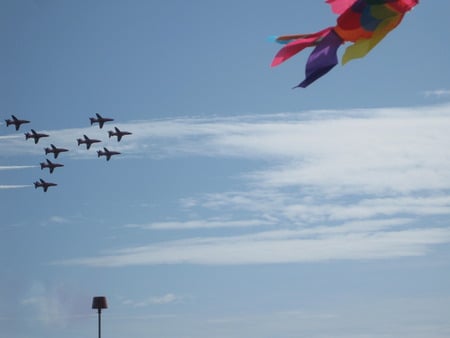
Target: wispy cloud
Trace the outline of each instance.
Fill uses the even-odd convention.
[[[129,224],[125,226],[131,228],[136,228],[154,230],[181,230],[196,229],[219,228],[231,228],[252,227],[266,225],[273,223],[266,220],[239,220],[235,221],[225,220],[194,220],[190,221],[178,221],[156,222],[148,224]]]
[[[48,325],[52,325],[57,323],[61,318],[61,314],[63,311],[63,304],[60,304],[57,298],[46,295],[44,296],[35,296],[23,299],[21,302],[22,306],[33,307],[36,313],[37,319],[43,322]]]
[[[182,301],[186,298],[185,297],[176,295],[173,293],[168,293],[163,295],[159,296],[150,297],[142,300],[137,301],[129,299],[124,300],[121,302],[125,305],[128,305],[134,307],[147,307],[153,305],[165,305]]]
[[[58,216],[54,215],[56,216],[51,216],[49,220],[52,223],[62,224],[70,222],[68,221],[70,220],[64,217]]]
[[[139,156],[147,156],[161,160],[167,157],[190,156],[217,158],[224,157],[241,161],[257,159],[262,165],[250,171],[241,172],[238,178],[242,181],[241,191],[219,191],[198,196],[187,196],[179,202],[190,216],[180,220],[158,221],[131,225],[127,227],[161,231],[187,229],[221,229],[222,237],[202,236],[173,241],[164,241],[100,253],[96,256],[62,261],[57,264],[74,264],[92,266],[117,266],[155,264],[251,264],[324,261],[338,259],[380,259],[425,255],[437,244],[450,243],[450,230],[441,220],[450,214],[450,147],[450,104],[409,108],[356,109],[345,111],[321,111],[255,116],[202,119],[198,118],[135,122],[126,125],[136,139],[127,146]]]
[[[310,234],[305,236],[300,232],[264,233],[241,236],[205,238],[194,238],[120,250],[96,257],[82,258],[57,262],[57,264],[72,265],[83,265],[95,267],[118,267],[132,265],[178,264],[182,263],[212,265],[225,265],[283,263],[299,263],[338,260],[382,259],[425,255],[429,250],[431,245],[450,243],[450,229],[436,228],[414,229],[396,231],[372,232],[348,232],[341,234],[322,235],[311,238]]]
[[[119,143],[114,139],[107,138],[107,130],[89,127],[44,131],[50,134],[50,138],[43,140],[42,144],[53,143],[59,146],[69,148],[71,156],[76,158],[85,157],[87,152],[83,146],[77,147],[76,139],[85,134],[103,141],[96,147],[112,146],[129,155],[157,158],[186,155],[210,156],[214,157],[223,156],[238,158],[281,160],[292,164],[293,160],[311,159],[317,156],[335,156],[331,160],[342,156],[351,157],[353,164],[356,159],[353,155],[366,155],[359,162],[369,159],[368,166],[386,154],[389,159],[395,159],[398,152],[420,145],[415,153],[421,154],[430,147],[450,139],[445,132],[450,120],[449,108],[450,104],[408,108],[359,109],[336,111],[315,111],[296,113],[284,113],[269,115],[252,115],[228,117],[198,118],[180,118],[161,120],[139,121],[119,123],[120,128],[134,133]],[[5,140],[5,146],[0,148],[0,154],[42,152],[41,147],[30,147],[29,141]],[[410,163],[403,152],[401,157],[390,165]],[[386,146],[392,149],[391,153],[387,152]],[[435,134],[429,135],[431,128]]]
[[[78,295],[71,294],[67,292],[67,286],[58,286],[50,285],[44,282],[34,281],[31,284],[27,295],[20,300],[20,304],[22,308],[28,310],[28,318],[39,321],[42,325],[56,327],[66,327],[74,318],[81,317],[83,312],[84,304],[83,298]]]
[[[437,90],[429,90],[424,92],[425,97],[438,97],[438,98],[450,96],[450,90],[446,89],[439,89]]]
[[[310,202],[302,204],[291,204],[286,206],[283,211],[288,218],[293,219],[302,219],[306,221],[311,221],[359,219],[367,219],[377,217],[388,217],[398,215],[420,216],[433,215],[450,215],[450,198],[440,195],[429,197],[396,197],[380,198],[362,199],[351,204],[332,201],[323,204],[319,203]]]
[[[421,216],[444,216],[450,214],[450,197],[439,192],[434,194],[421,196],[411,195],[370,196],[366,195],[359,196],[347,195],[340,195],[327,197],[326,195],[320,196],[316,190],[310,193],[302,191],[296,192],[286,192],[271,189],[271,190],[237,191],[211,194],[206,194],[197,198],[191,198],[188,205],[190,209],[212,209],[218,211],[223,209],[228,210],[245,211],[257,214],[262,214],[273,223],[277,223],[277,220],[284,219],[294,224],[314,224],[320,222],[330,222],[391,217],[399,215],[417,218]]]

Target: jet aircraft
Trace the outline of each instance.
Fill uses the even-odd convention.
[[[42,133],[38,133],[33,129],[31,129],[31,133],[25,133],[25,136],[28,141],[29,138],[33,138],[35,143],[36,144],[37,144],[40,138],[45,137],[49,137],[49,135],[47,134]]]
[[[42,171],[45,168],[49,168],[50,173],[53,173],[54,169],[58,167],[62,167],[65,165],[61,164],[52,162],[50,160],[46,159],[46,164],[45,162],[41,162],[40,164],[41,168]]]
[[[11,119],[7,119],[5,120],[6,124],[7,127],[13,124],[15,127],[16,131],[18,131],[21,125],[21,124],[30,123],[30,121],[26,120],[19,119],[17,118],[13,115],[11,115]]]
[[[115,120],[112,118],[104,118],[98,113],[96,113],[96,117],[90,117],[90,121],[92,126],[94,123],[98,123],[100,129],[102,128],[105,122],[110,122]]]
[[[78,146],[80,146],[82,144],[86,144],[86,149],[90,149],[90,148],[93,143],[97,143],[101,142],[101,140],[93,139],[91,139],[85,135],[83,135],[84,139],[78,138],[80,139],[77,139]]]
[[[35,189],[39,188],[37,187],[42,187],[44,192],[47,192],[48,188],[53,186],[57,186],[57,184],[55,183],[47,182],[42,179],[41,179],[38,181],[34,182]]]
[[[131,135],[133,133],[125,131],[120,131],[119,128],[115,127],[115,131],[110,130],[109,132],[108,130],[109,138],[111,138],[113,136],[117,136],[117,138],[118,142],[120,142],[123,136],[127,135]]]
[[[104,151],[100,150],[97,151],[98,155],[98,157],[105,156],[107,161],[109,161],[111,157],[111,156],[121,154],[120,152],[114,151],[110,151],[105,147],[104,146]]]
[[[61,152],[67,152],[68,150],[69,149],[62,148],[58,148],[51,144],[51,148],[47,147],[46,149],[45,147],[45,154],[53,153],[54,155],[55,160]]]

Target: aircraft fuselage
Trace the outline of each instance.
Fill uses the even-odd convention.
[[[31,132],[25,133],[26,140],[30,139],[28,138],[33,138],[36,145],[38,143],[39,139],[45,137],[49,137],[49,135],[44,133],[37,133],[35,130],[31,129]]]
[[[30,121],[16,118],[14,115],[11,115],[11,119],[7,119],[5,120],[6,124],[7,127],[11,125],[14,125],[17,132],[22,124],[30,123]]]
[[[115,151],[110,151],[106,148],[103,149],[105,150],[99,150],[97,151],[98,157],[105,156],[107,161],[109,161],[113,155],[118,155],[122,153]]]

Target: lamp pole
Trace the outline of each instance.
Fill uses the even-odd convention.
[[[104,309],[108,308],[106,297],[100,296],[102,297],[93,297],[92,305],[92,309],[97,309],[98,311],[98,338],[101,338],[101,310]]]
[[[98,337],[101,338],[101,308],[98,308]]]

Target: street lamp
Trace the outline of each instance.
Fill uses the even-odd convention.
[[[98,311],[98,337],[101,338],[101,311],[102,309],[106,309],[108,308],[107,301],[106,297],[100,296],[102,297],[93,297],[92,305],[92,309],[97,309]]]

